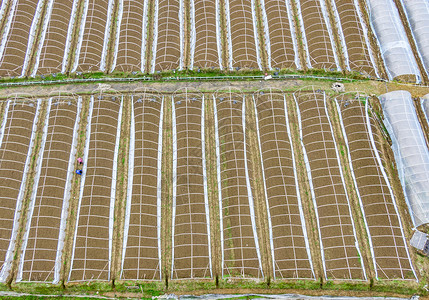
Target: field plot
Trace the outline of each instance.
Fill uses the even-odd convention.
[[[340,34],[342,34],[347,48],[348,63],[351,70],[361,72],[369,75],[373,77],[378,77],[377,69],[374,63],[374,59],[372,56],[371,47],[368,38],[366,26],[362,17],[360,9],[357,5],[357,1],[353,0],[336,0],[335,2],[341,26]]]
[[[256,18],[254,10],[254,0],[249,1],[243,0],[225,0],[226,7],[228,36],[230,51],[229,56],[230,62],[230,68],[262,68],[259,53],[259,44],[256,31]]]
[[[121,274],[121,279],[144,280],[161,280],[161,238],[160,234],[161,224],[161,168],[162,146],[163,102],[163,96],[154,92],[143,92],[132,95],[132,105],[129,167],[127,203]]]
[[[183,64],[183,46],[184,42],[183,29],[184,25],[183,16],[183,0],[156,0],[155,5],[154,36],[153,41],[155,47],[153,52],[152,73],[156,71],[162,71],[176,69],[182,70]]]
[[[191,6],[194,10],[194,16],[191,15],[192,28],[191,37],[191,58],[192,66],[190,67],[209,68],[214,67],[222,69],[223,68],[221,58],[222,53],[220,31],[220,21],[219,0],[191,0]]]
[[[301,24],[304,31],[303,34],[306,40],[306,45],[305,45],[310,65],[308,67],[320,69],[338,69],[339,67],[333,42],[330,38],[328,28],[323,15],[322,8],[319,0],[295,0],[299,7],[301,14],[303,24]]]
[[[117,52],[115,55],[116,59],[114,63],[116,65],[111,68],[125,72],[140,71],[144,72],[145,66],[144,67],[145,59],[145,52],[147,41],[146,35],[147,25],[147,18],[148,2],[147,0],[143,1],[125,0],[123,3],[123,8],[121,25],[119,33],[120,34]]]
[[[27,101],[9,100],[6,105],[6,111],[3,117],[2,125],[0,134],[0,188],[1,192],[0,199],[0,262],[1,266],[0,281],[4,282],[7,277],[13,257],[13,252],[15,248],[15,240],[18,229],[21,206],[24,195],[27,178],[27,174],[30,163],[35,133],[39,112],[39,102]]]
[[[79,200],[79,206],[77,214],[77,219],[69,281],[110,280],[111,245],[112,241],[114,203],[115,199],[117,153],[119,145],[122,109],[122,103],[120,98],[116,96],[105,96],[99,95],[95,101],[91,100],[91,118],[87,132],[87,139],[84,157],[84,174],[82,175]]]
[[[53,3],[51,15],[45,35],[39,58],[36,62],[36,66],[33,70],[32,75],[39,74],[49,74],[61,72],[64,72],[64,68],[63,63],[64,57],[68,55],[68,47],[66,43],[71,43],[68,39],[68,29],[74,25],[75,19],[75,15],[72,15],[72,10],[75,14],[76,12],[73,7],[75,1],[71,0],[65,0],[61,1],[54,1]]]
[[[212,277],[209,219],[207,188],[207,176],[205,167],[204,116],[204,99],[202,93],[185,90],[183,93],[173,95],[173,223],[173,236],[172,249],[173,253],[172,279],[180,279]]]
[[[352,164],[351,166],[355,177],[355,182],[363,210],[369,235],[377,278],[388,279],[416,279],[408,252],[404,234],[392,191],[386,174],[383,169],[386,162],[382,162],[377,149],[381,149],[380,141],[375,137],[372,144],[371,140],[374,132],[376,132],[375,121],[367,117],[366,106],[359,100],[341,99],[344,101],[338,101],[338,108],[341,114],[343,123],[343,130],[345,135]],[[374,129],[368,132],[368,125]]]
[[[289,0],[265,0],[265,9],[267,18],[271,50],[271,67],[276,68],[300,68],[297,50],[294,44],[295,35],[293,21],[290,17],[293,16],[290,5]]]
[[[317,221],[326,278],[345,279],[365,279],[366,277],[360,257],[349,201],[342,173],[335,142],[325,104],[325,94],[316,92],[297,92],[294,97],[299,109],[301,140],[308,164],[306,163],[307,171],[309,178],[313,201],[316,209]]]
[[[245,141],[245,125],[243,105],[244,97],[241,93],[219,93],[215,95],[215,124],[217,164],[218,171],[219,201],[221,225],[222,276],[244,276],[262,277],[259,243],[256,228],[252,191],[248,175],[246,146]]]
[[[61,253],[64,241],[64,233],[66,222],[71,183],[75,162],[74,158],[77,134],[77,125],[79,121],[80,103],[70,97],[69,99],[50,99],[48,109],[46,129],[40,150],[39,165],[33,188],[34,192],[31,198],[24,238],[22,254],[19,266],[17,281],[58,282],[61,265]]]
[[[265,175],[264,179],[267,199],[267,207],[270,217],[270,236],[272,240],[272,252],[275,278],[314,278],[312,263],[306,233],[304,215],[302,211],[295,165],[293,149],[291,145],[285,96],[281,93],[270,93],[255,94],[256,108],[262,157],[262,163]]]
[[[80,38],[72,71],[89,72],[94,71],[103,70],[102,60],[105,59],[106,46],[103,44],[107,44],[109,37],[108,37],[110,30],[110,12],[109,7],[111,4],[112,0],[88,0],[85,4],[85,10],[81,21],[85,25],[80,27],[83,32],[80,32]]]
[[[24,63],[28,46],[34,38],[34,33],[29,31],[30,29],[35,30],[35,28],[31,28],[34,17],[38,18],[40,12],[36,14],[36,10],[39,0],[18,0],[15,7],[14,14],[11,21],[11,25],[9,35],[3,38],[7,39],[4,50],[2,49],[0,64],[0,76],[2,77],[6,76],[10,77],[15,76],[20,76],[24,70]]]

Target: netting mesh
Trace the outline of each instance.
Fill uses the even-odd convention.
[[[392,139],[392,148],[394,153],[400,179],[410,211],[413,222],[416,227],[429,222],[429,153],[421,127],[419,123],[410,93],[406,91],[394,91],[380,96],[380,98],[385,118],[384,123]]]
[[[371,26],[373,27],[378,42],[381,50],[382,57],[386,66],[389,78],[391,80],[399,76],[406,75],[414,75],[417,82],[420,82],[420,73],[416,61],[414,57],[401,21],[397,8],[392,0],[367,0],[369,8]]]

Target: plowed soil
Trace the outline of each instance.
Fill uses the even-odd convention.
[[[159,0],[158,21],[157,31],[158,30],[157,40],[154,40],[157,44],[155,55],[155,63],[154,70],[159,71],[170,70],[179,68],[181,52],[180,51],[180,43],[182,42],[180,38],[180,32],[179,7],[180,5],[179,0]]]
[[[400,278],[405,279],[415,279],[414,275],[411,268],[409,259],[401,230],[399,218],[394,206],[395,199],[392,199],[385,179],[381,172],[380,166],[375,157],[375,153],[370,141],[370,136],[367,130],[365,114],[365,104],[357,100],[347,102],[349,106],[345,107],[344,103],[340,103],[340,107],[346,133],[348,140],[348,145],[352,161],[354,171],[365,214],[371,237],[376,263],[376,268],[379,278],[388,279]],[[370,125],[374,127],[372,132],[376,132],[374,121]],[[380,148],[379,141],[375,135],[375,140]]]
[[[74,258],[70,275],[70,281],[105,280],[109,280],[109,262],[111,255],[109,248],[109,238],[113,238],[109,235],[109,216],[113,218],[110,214],[110,202],[112,182],[114,154],[117,129],[117,121],[120,104],[117,98],[115,102],[106,96],[100,100],[95,97],[92,119],[90,140],[87,166],[83,167],[86,174],[85,183],[79,211],[79,218],[77,224],[76,242],[74,246]]]
[[[176,199],[174,199],[176,206],[176,216],[173,224],[174,228],[174,254],[173,261],[174,265],[172,278],[199,278],[210,277],[210,267],[209,246],[210,240],[208,234],[206,212],[205,206],[203,165],[202,154],[201,123],[202,95],[195,92],[195,94],[178,95],[174,97],[176,117],[177,143],[177,178]]]
[[[259,95],[256,100],[259,123],[261,150],[264,167],[265,183],[272,226],[275,274],[277,278],[314,278],[306,248],[302,225],[305,221],[301,219],[298,204],[297,191],[293,167],[291,144],[286,125],[286,121],[283,94],[267,94]]]
[[[162,100],[154,95],[146,94],[144,95],[137,95],[133,97],[134,107],[135,133],[135,143],[134,164],[132,192],[128,238],[126,246],[125,256],[123,259],[122,279],[159,279],[160,275],[159,256],[157,226],[157,192],[158,180],[157,176],[158,168],[158,141],[161,104]],[[150,100],[152,99],[156,100],[156,102]]]
[[[356,239],[353,232],[352,222],[345,188],[341,178],[340,169],[334,144],[335,140],[331,131],[325,109],[322,93],[303,94],[296,94],[301,117],[302,133],[302,140],[308,157],[319,220],[322,249],[324,256],[327,277],[337,279],[363,279],[362,265],[356,247]]]
[[[67,102],[56,105],[52,105],[49,120],[48,130],[37,191],[29,232],[27,245],[24,258],[22,281],[52,281],[54,277],[54,271],[58,242],[66,181],[69,161],[73,136],[73,130],[76,118],[77,107],[75,102],[69,106]]]
[[[221,220],[223,222],[224,256],[223,274],[234,276],[249,276],[258,277],[260,267],[256,250],[255,239],[252,228],[249,205],[249,192],[246,185],[246,175],[244,158],[244,136],[242,122],[242,105],[243,97],[238,94],[227,93],[217,95],[216,103],[218,123],[218,132],[220,148],[221,184],[222,213]]]
[[[304,27],[310,59],[310,62],[313,68],[322,69],[337,69],[334,57],[334,49],[329,37],[327,26],[324,19],[319,1],[315,0],[299,0],[301,6],[301,10]]]
[[[4,52],[0,62],[0,76],[17,76],[21,75],[30,34],[30,29],[37,6],[38,0],[19,0],[16,6],[9,33],[7,43],[6,41]]]
[[[196,40],[194,59],[194,67],[209,68],[213,67],[218,68],[220,64],[218,51],[222,50],[217,48],[216,30],[217,26],[216,19],[217,15],[216,6],[216,0],[194,0],[195,6],[195,18]]]
[[[20,188],[23,181],[23,174],[32,132],[33,123],[35,118],[37,104],[33,102],[27,103],[17,102],[15,106],[13,100],[11,100],[5,128],[3,140],[0,149],[0,213],[1,217],[0,222],[0,264],[3,266],[7,250],[9,246],[14,220],[15,211],[17,204],[17,200]]]
[[[62,69],[62,65],[66,44],[67,34],[69,25],[76,16],[71,16],[73,4],[73,0],[63,0],[61,1],[54,1],[53,4],[51,16],[47,29],[43,46],[41,50],[40,60],[39,61],[38,74],[48,74],[60,72]],[[75,21],[75,27],[77,24],[75,19]]]
[[[146,47],[147,38],[142,36],[143,27],[147,25],[143,23],[144,5],[143,1],[124,0],[123,9],[122,21],[120,29],[120,33],[116,66],[115,70],[120,70],[125,72],[140,71],[142,62],[142,48]]]
[[[241,0],[228,0],[230,11],[226,11],[226,14],[230,14],[230,19],[232,51],[232,57],[233,61],[232,65],[235,69],[237,67],[244,68],[258,68],[257,59],[257,47],[259,47],[255,40],[254,30],[258,30],[253,25],[253,19],[252,14],[251,1]]]
[[[86,23],[83,34],[83,38],[81,46],[80,55],[78,62],[77,70],[83,72],[94,71],[98,71],[100,67],[100,64],[103,47],[103,43],[105,36],[105,29],[107,25],[108,7],[108,0],[89,0],[87,16],[85,21]]]
[[[374,77],[376,77],[376,73],[370,57],[369,52],[360,20],[353,0],[335,0],[336,5],[341,25],[347,48],[348,58],[349,56],[349,63],[351,70],[365,73]]]
[[[285,0],[265,0],[265,7],[269,29],[271,50],[271,66],[274,68],[296,68],[295,61],[295,53],[293,48],[293,44],[290,25],[294,22],[288,18],[288,8]],[[294,12],[290,12],[292,16]]]

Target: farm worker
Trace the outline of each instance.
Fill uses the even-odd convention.
[[[83,160],[80,156],[77,160],[77,161],[81,166],[83,164]]]
[[[82,175],[82,170],[78,170],[80,169],[76,170],[76,172],[78,175]]]

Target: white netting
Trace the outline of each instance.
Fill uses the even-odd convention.
[[[107,28],[110,27],[108,23],[110,20],[109,14],[111,13],[110,8],[112,1],[96,0],[88,0],[84,2],[84,6],[79,35],[78,45],[75,57],[75,61],[71,72],[80,71],[85,72],[98,71],[102,66],[102,58],[106,52],[104,40],[109,38],[105,35],[108,33]]]
[[[388,74],[390,80],[402,75],[415,75],[417,82],[420,82],[420,73],[416,61],[414,57],[401,21],[397,8],[392,0],[367,0],[370,13],[370,21],[378,41],[381,51],[382,56],[386,66]]]
[[[429,222],[429,153],[423,133],[417,117],[412,98],[410,93],[406,91],[394,91],[380,96],[380,99],[384,113],[385,118],[384,122],[393,142],[392,148],[394,153],[400,179],[410,211],[413,222],[416,227]]]
[[[261,4],[264,21],[264,25],[266,44],[266,48],[269,55],[268,60],[270,70],[271,67],[278,68],[301,68],[299,59],[297,43],[292,13],[293,13],[290,5],[290,1],[278,0],[262,0]]]
[[[171,279],[186,279],[212,277],[210,250],[209,221],[206,174],[203,166],[205,162],[203,155],[205,148],[204,140],[200,137],[204,134],[202,119],[204,107],[204,99],[202,94],[196,90],[184,89],[175,93],[172,98],[173,128],[173,185],[172,254],[172,260]]]
[[[122,5],[120,5],[120,11],[118,14],[120,20],[119,29],[117,32],[117,40],[113,63],[111,67],[111,72],[115,69],[125,72],[138,71],[145,72],[145,60],[147,40],[147,26],[148,2],[147,0],[138,2],[131,0],[124,0]]]
[[[214,1],[210,0],[192,0],[191,5],[191,60],[189,68],[192,69],[195,67],[202,68],[216,67],[222,69],[222,53],[220,31],[219,4],[219,0]]]
[[[183,14],[183,0],[157,0],[155,3],[154,22],[156,22],[154,25],[155,30],[154,31],[153,43],[156,44],[153,54],[153,62],[151,72],[175,69],[181,70],[183,66],[184,31],[183,30],[184,25]]]
[[[429,65],[429,22],[428,24],[429,16],[429,2],[426,0],[419,0],[407,1],[401,0],[402,3],[405,9],[405,12],[412,31],[413,35],[415,41],[425,69],[428,73]]]
[[[258,237],[256,233],[255,217],[253,207],[253,199],[249,176],[246,149],[244,98],[243,94],[230,91],[223,93],[219,92],[214,95],[214,108],[216,144],[216,154],[218,173],[218,189],[220,216],[221,220],[220,227],[222,259],[222,276],[242,277],[249,276],[263,278],[259,248]]]
[[[116,188],[116,179],[117,155],[119,148],[122,107],[122,99],[117,96],[104,96],[100,94],[93,104],[93,114],[90,121],[90,131],[86,131],[90,138],[86,145],[84,160],[84,177],[82,177],[78,211],[69,281],[110,280],[110,269],[112,254],[113,222],[113,216]]]
[[[126,213],[122,254],[121,280],[161,280],[161,184],[163,177],[161,171],[162,161],[161,157],[163,149],[162,145],[163,119],[163,106],[164,96],[153,90],[138,90],[132,96],[132,111],[128,179]]]
[[[37,5],[37,0],[27,1],[20,0],[22,1],[15,1],[11,4],[12,6],[9,19],[7,21],[6,30],[9,30],[8,35],[3,37],[1,48],[2,51],[0,59],[0,76],[20,76],[24,70],[23,65],[25,59],[28,55],[27,51],[28,45],[31,45],[30,40],[34,38],[34,28],[32,25],[33,19],[38,17],[40,11],[36,11]]]
[[[226,0],[227,5],[226,10],[228,26],[230,29],[230,39],[232,50],[230,54],[232,57],[232,67],[239,69],[240,68],[262,68],[260,59],[257,32],[255,8],[254,7],[254,0],[249,1],[237,0]]]
[[[304,48],[306,52],[307,59],[307,66],[311,68],[341,70],[339,65],[332,34],[329,22],[327,22],[327,16],[326,7],[319,0],[296,0],[300,19]]]

